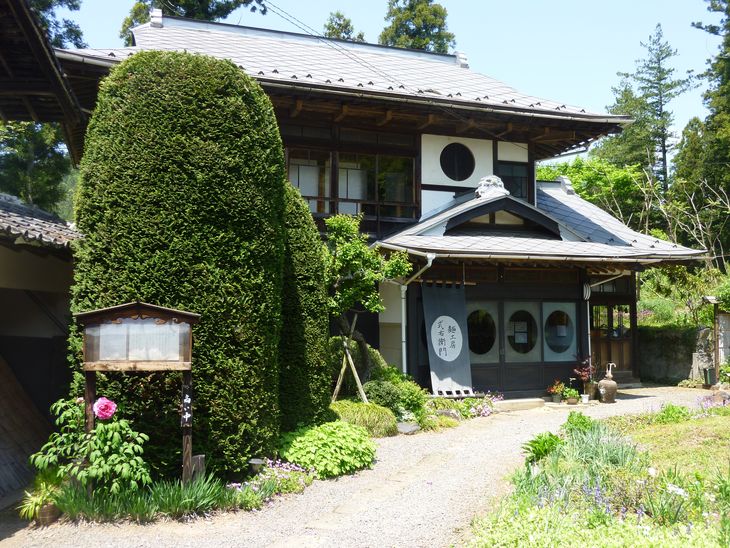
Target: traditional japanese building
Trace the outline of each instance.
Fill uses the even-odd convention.
[[[465,56],[436,54],[262,29],[165,17],[153,10],[150,22],[134,29],[134,47],[56,51],[78,101],[87,112],[94,109],[99,80],[116,64],[141,50],[173,50],[204,54],[230,60],[260,83],[274,105],[285,148],[290,182],[301,191],[317,221],[336,213],[363,214],[363,229],[386,250],[404,250],[412,257],[415,275],[399,284],[384,284],[381,291],[388,309],[371,324],[369,338],[390,362],[398,365],[436,392],[451,393],[496,389],[514,395],[541,393],[556,378],[567,379],[578,364],[590,355],[598,366],[613,361],[626,379],[636,374],[636,274],[646,267],[691,259],[702,253],[640,234],[576,195],[569,181],[544,182],[535,180],[535,162],[584,149],[601,136],[618,132],[630,120],[523,94],[501,82],[470,70]]]

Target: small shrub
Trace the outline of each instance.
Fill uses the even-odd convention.
[[[398,433],[396,417],[391,410],[376,403],[370,403],[356,402],[345,400],[333,402],[330,407],[340,420],[363,427],[374,437],[382,437],[393,436]]]
[[[563,442],[560,437],[550,432],[544,432],[537,435],[522,446],[526,456],[526,464],[536,463],[547,456],[558,448]]]
[[[410,380],[404,380],[395,384],[399,395],[399,405],[401,409],[408,411],[418,416],[419,413],[422,413],[426,402],[428,398],[428,393],[416,383]]]
[[[677,386],[685,388],[703,388],[703,381],[698,379],[685,379],[680,381]]]
[[[562,427],[563,430],[568,436],[575,432],[586,432],[591,428],[594,422],[592,419],[580,412],[575,411],[571,411],[568,416],[566,423]]]
[[[187,516],[205,514],[218,509],[231,509],[236,507],[236,499],[228,488],[219,480],[212,475],[199,476],[188,483],[183,483],[179,480],[157,482],[152,486],[150,498],[160,513],[172,518],[179,518]]]
[[[691,418],[691,412],[687,407],[670,403],[665,403],[660,410],[653,418],[653,422],[657,424],[672,424],[686,421]]]
[[[400,393],[396,385],[389,381],[369,381],[363,385],[364,390],[369,400],[392,411],[397,418],[401,412],[400,399]]]
[[[563,389],[562,395],[564,399],[567,399],[573,398],[578,399],[579,397],[579,393],[577,389],[567,387]]]
[[[287,433],[282,436],[280,454],[286,460],[307,469],[313,469],[318,478],[323,479],[351,473],[363,468],[370,467],[374,461],[375,455],[375,445],[369,436],[367,430],[359,426],[340,421],[336,421],[312,427],[301,428],[294,432]]]
[[[450,428],[459,426],[459,421],[455,418],[444,415],[437,415],[437,428]]]

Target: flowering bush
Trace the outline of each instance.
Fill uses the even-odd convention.
[[[93,411],[96,417],[101,420],[107,420],[111,418],[116,411],[117,407],[116,403],[110,400],[105,397],[100,397],[93,405]]]
[[[85,433],[84,401],[80,398],[75,400],[60,400],[51,406],[52,413],[56,415],[56,423],[59,431],[51,434],[48,441],[39,452],[30,457],[30,463],[40,471],[54,472],[60,481],[73,476],[82,486],[93,485],[95,490],[110,493],[119,493],[125,490],[136,490],[141,486],[150,484],[151,480],[148,467],[142,457],[144,443],[149,439],[147,435],[134,431],[127,420],[114,417],[116,406],[111,400],[100,398],[94,405],[97,416],[112,420],[97,425],[90,433]],[[107,400],[102,403],[96,408],[101,400]]]
[[[555,379],[554,383],[549,387],[547,388],[547,392],[552,395],[561,395],[565,387],[564,383],[558,379]]]

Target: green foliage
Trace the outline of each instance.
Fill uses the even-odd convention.
[[[374,379],[384,367],[388,367],[384,359],[377,349],[367,346],[367,359],[363,358],[361,345],[352,340],[348,340],[348,346],[361,382],[367,382],[370,378]],[[329,339],[328,359],[332,382],[336,381],[342,366],[342,361],[344,354],[342,336],[334,336]],[[344,396],[351,396],[357,393],[356,385],[352,376],[348,373],[344,378],[341,393]]]
[[[578,390],[570,387],[565,387],[562,393],[562,397],[565,399],[569,399],[573,398],[577,399],[579,398],[579,394]]]
[[[149,439],[147,435],[133,430],[128,420],[118,419],[116,415],[107,421],[97,421],[95,428],[88,434],[84,432],[84,414],[83,401],[59,400],[50,408],[57,417],[55,422],[60,431],[52,433],[48,441],[39,452],[32,455],[29,462],[40,471],[54,471],[58,479],[73,478],[83,486],[92,485],[96,492],[115,494],[126,491],[133,491],[151,482],[148,466],[142,458],[144,442]]]
[[[72,311],[79,312],[137,300],[202,314],[194,330],[193,360],[195,389],[193,426],[196,451],[207,454],[211,468],[228,474],[246,470],[250,457],[272,451],[278,437],[279,399],[278,351],[281,320],[281,292],[284,246],[282,219],[286,186],[283,149],[271,103],[259,86],[231,62],[186,53],[141,51],[114,68],[102,84],[97,105],[87,133],[77,205],[77,228],[86,235],[75,247],[75,283],[72,289]],[[150,430],[148,453],[155,470],[170,472],[179,468],[179,375],[169,374],[99,375],[98,390],[117,401],[127,415]],[[74,327],[71,338],[72,360],[78,369],[80,338]]]
[[[340,10],[330,13],[323,30],[323,36],[327,37],[357,42],[365,42],[364,33],[362,32],[355,33],[351,20],[345,16]]]
[[[397,435],[398,432],[397,427],[396,417],[391,410],[375,403],[370,403],[356,402],[345,400],[341,400],[332,403],[330,407],[337,416],[339,420],[360,426],[366,429],[371,436],[376,437],[384,437]]]
[[[730,362],[727,362],[721,366],[719,370],[719,381],[723,383],[730,383]]]
[[[586,432],[591,429],[594,423],[594,420],[580,412],[572,411],[569,414],[567,419],[562,428],[566,435],[570,435],[576,432]]]
[[[397,417],[403,412],[400,403],[400,392],[395,383],[388,381],[369,381],[362,385],[369,401],[370,401],[388,409]]]
[[[522,446],[526,456],[525,463],[530,464],[538,462],[556,450],[563,442],[561,438],[550,432],[544,432],[536,435]]]
[[[325,266],[323,245],[306,203],[301,197],[298,190],[290,185],[286,186],[284,218],[285,233],[284,275],[282,291],[282,328],[279,346],[279,397],[281,412],[281,429],[286,430],[294,429],[299,423],[310,424],[322,420],[329,404],[331,377],[327,356],[329,321],[327,305],[327,294],[323,274]]]
[[[330,290],[329,304],[330,314],[337,317],[359,305],[371,312],[382,312],[384,309],[377,285],[385,280],[406,276],[412,269],[405,252],[392,253],[389,258],[385,258],[376,248],[368,245],[367,235],[360,232],[359,228],[362,217],[338,214],[326,219],[328,253],[327,258],[328,286]]]
[[[70,11],[78,11],[82,0],[29,0],[28,3],[32,10],[38,17],[42,28],[45,32],[52,46],[58,48],[66,48],[71,45],[77,48],[83,48],[87,46],[82,39],[82,32],[78,24],[71,20],[64,18],[59,21],[54,12],[58,9],[64,9]]]
[[[639,166],[635,164],[614,164],[599,157],[591,157],[587,159],[577,158],[573,161],[541,166],[537,167],[537,178],[543,180],[555,180],[559,176],[567,176],[572,183],[576,192],[584,199],[607,211],[629,226],[638,230],[644,230],[648,228],[651,211],[650,204],[646,202],[646,197],[642,189],[651,183],[646,178]]]
[[[52,474],[46,474],[40,473],[34,480],[32,490],[24,492],[24,496],[18,508],[20,517],[29,521],[37,519],[39,511],[44,505],[55,502],[59,490],[58,479],[54,470]]]
[[[359,426],[340,421],[336,421],[312,427],[306,427],[282,435],[280,453],[284,459],[301,467],[314,470],[318,478],[323,479],[352,473],[363,468],[370,467],[375,459],[375,446],[365,429]]]
[[[199,475],[192,481],[188,483],[182,483],[179,479],[156,482],[150,492],[150,499],[157,511],[162,515],[173,518],[195,515],[202,515],[218,509],[231,509],[236,507],[236,500],[235,493],[222,482],[211,474],[206,476]]]
[[[0,191],[19,197],[25,202],[52,212],[57,212],[59,203],[65,198],[66,194],[63,184],[64,177],[68,174],[71,168],[71,161],[65,150],[61,126],[57,124],[40,124],[32,122],[10,122],[0,125]]]
[[[440,53],[448,53],[448,49],[455,45],[453,33],[447,31],[446,17],[448,12],[441,4],[433,4],[433,0],[389,0],[387,13],[385,19],[389,24],[382,32],[379,37],[380,44],[404,48],[424,50]]]
[[[672,424],[686,421],[691,418],[691,412],[687,407],[670,403],[665,403],[660,410],[654,417],[652,421],[658,424]]]
[[[162,9],[163,15],[214,21],[224,19],[232,12],[242,6],[254,5],[250,8],[252,12],[258,11],[262,14],[266,14],[267,10],[263,0],[177,0],[173,2],[162,0],[138,0],[133,5],[128,16],[123,21],[119,36],[123,39],[125,46],[133,46],[134,42],[131,31],[133,27],[149,22],[149,13],[152,8]]]

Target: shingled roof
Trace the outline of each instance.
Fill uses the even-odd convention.
[[[482,186],[475,194],[460,196],[436,211],[428,213],[416,224],[378,242],[385,249],[404,250],[417,256],[432,253],[441,258],[462,258],[490,260],[574,262],[587,263],[628,263],[651,264],[700,258],[706,252],[689,248],[636,232],[609,214],[578,196],[567,178],[554,182],[539,181],[537,191],[537,208],[508,195],[508,191],[496,185]],[[553,233],[524,230],[496,230],[487,226],[481,229],[459,230],[458,222],[455,227],[453,221],[465,217],[472,211],[498,201],[511,202],[535,218],[542,218],[544,224],[553,226]]]
[[[81,234],[72,227],[65,221],[54,215],[36,207],[22,203],[18,198],[5,194],[0,193],[0,237],[11,240],[15,245],[28,245],[59,249],[68,248],[71,241],[80,238]]]
[[[590,112],[580,107],[523,93],[500,81],[469,69],[466,59],[462,54],[448,55],[332,39],[309,35],[170,17],[153,14],[150,22],[133,29],[135,46],[125,48],[64,50],[57,53],[72,79],[78,94],[85,95],[84,78],[75,74],[92,66],[113,66],[141,50],[183,51],[208,55],[230,60],[261,83],[268,93],[290,94],[310,98],[314,95],[340,101],[377,102],[383,107],[421,109],[459,118],[458,123],[467,123],[465,131],[485,122],[483,116],[496,117],[505,124],[520,121],[525,124],[550,126],[552,130],[541,126],[535,130],[543,133],[532,134],[539,157],[546,157],[587,144],[601,135],[620,131],[622,126],[630,121],[629,117]],[[492,133],[519,137],[511,126]],[[86,108],[93,108],[89,99]]]

